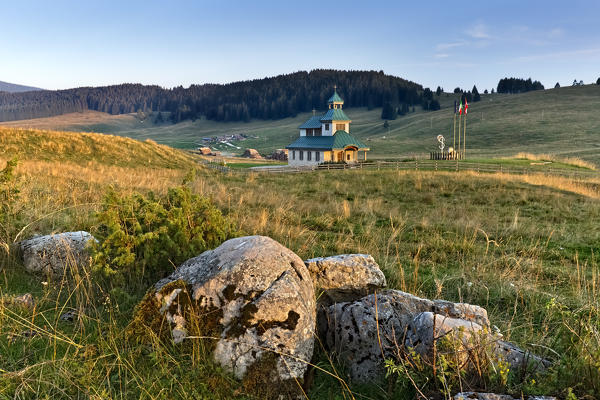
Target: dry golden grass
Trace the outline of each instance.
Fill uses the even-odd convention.
[[[123,137],[93,133],[83,133],[7,128],[0,127],[0,158],[9,159],[16,157],[22,160],[44,160],[49,161],[86,163],[91,161],[111,165],[127,166],[136,168],[147,167],[176,168],[189,167],[195,161],[191,154],[162,145],[150,140],[143,142]]]
[[[525,159],[533,161],[541,161],[558,162],[579,167],[594,170],[598,169],[596,165],[588,161],[586,161],[578,157],[561,157],[556,155],[548,154],[535,154],[524,152],[519,152],[514,156],[510,158],[519,159]]]

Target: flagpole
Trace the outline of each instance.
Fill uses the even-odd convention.
[[[460,159],[461,147],[461,119],[462,115],[459,111],[459,116],[458,121],[459,119],[458,128],[458,134],[459,132],[458,139],[458,159]]]
[[[464,122],[464,126],[463,143],[463,155],[466,159],[466,132],[467,118],[467,114],[465,114]]]
[[[453,130],[453,150],[455,153],[456,149],[456,112],[454,112]]]

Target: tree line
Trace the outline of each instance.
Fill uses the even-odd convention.
[[[528,80],[517,78],[504,78],[499,81],[497,88],[497,93],[509,93],[511,94],[522,93],[535,90],[544,90],[544,86],[538,81],[534,81],[530,78],[526,79]]]
[[[299,113],[314,110],[324,111],[327,107],[327,100],[332,94],[334,84],[338,87],[337,91],[344,100],[346,107],[359,107],[378,108],[388,103],[401,110],[431,100],[424,96],[424,91],[421,85],[401,78],[385,74],[381,71],[344,71],[319,69],[308,72],[304,71],[268,78],[237,82],[228,84],[215,84],[193,85],[186,89],[181,86],[169,89],[156,86],[136,84],[125,84],[101,87],[84,87],[65,90],[16,93],[0,93],[0,121],[46,117],[87,110],[99,111],[114,114],[141,112],[145,113],[156,112],[167,115],[171,122],[202,118],[218,121],[248,121],[252,119],[277,119],[295,116]]]

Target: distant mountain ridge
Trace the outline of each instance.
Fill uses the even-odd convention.
[[[273,77],[223,84],[192,85],[188,88],[178,87],[167,89],[155,85],[125,84],[100,87],[84,87],[65,90],[18,93],[0,93],[0,121],[8,121],[47,117],[88,110],[100,111],[115,115],[139,112],[168,112],[164,117],[161,113],[160,118],[167,117],[175,123],[185,120],[194,120],[202,118],[218,121],[248,121],[252,119],[273,120],[295,116],[300,113],[323,109],[335,86],[339,94],[345,101],[345,107],[359,107],[378,108],[386,104],[412,106],[423,102],[423,87],[416,83],[378,71],[350,71],[317,69],[309,72],[303,71]]]
[[[28,86],[10,83],[8,82],[0,81],[0,92],[18,93],[30,91],[35,91],[44,90],[39,88]]]

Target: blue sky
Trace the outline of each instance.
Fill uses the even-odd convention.
[[[0,80],[52,89],[137,82],[168,87],[198,83],[222,83],[319,68],[381,70],[434,88],[438,85],[450,90],[457,86],[470,89],[475,83],[480,90],[493,88],[503,76],[532,77],[547,86],[570,84],[574,78],[589,83],[600,77],[600,4],[598,0],[561,2],[553,1],[375,1],[130,1],[4,0],[0,6]]]

